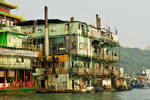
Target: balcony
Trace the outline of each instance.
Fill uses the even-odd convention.
[[[90,75],[91,74],[91,70],[89,68],[79,67],[74,67],[73,69],[72,67],[72,72],[76,73],[80,75],[87,75],[85,74]]]
[[[118,44],[119,42],[116,40],[110,37],[106,36],[101,36],[101,39],[106,41],[109,42]]]
[[[103,71],[102,71],[98,68],[90,68],[78,67],[74,67],[72,70],[72,72],[76,73],[80,75],[103,75]]]
[[[59,67],[61,68],[56,68],[52,69],[54,68],[50,68],[47,70],[47,74],[53,74],[54,71],[56,75],[57,74],[66,74],[70,71],[66,68],[63,68]]]
[[[118,62],[120,60],[118,56],[108,55],[101,55],[100,58],[102,60],[109,61]]]

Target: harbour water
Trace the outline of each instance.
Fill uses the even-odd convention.
[[[117,92],[111,92],[95,93],[89,93],[91,94],[83,93],[74,93],[76,94],[69,93],[65,94],[67,93],[53,93],[37,94],[33,95],[17,96],[2,96],[1,95],[0,100],[150,100],[150,89],[135,89],[131,91]]]

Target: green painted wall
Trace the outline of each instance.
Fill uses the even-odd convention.
[[[0,32],[0,46],[5,47],[11,47],[22,48],[22,38],[24,35],[16,33],[10,32]]]
[[[0,33],[0,46],[7,47],[7,32],[5,33]]]
[[[78,26],[79,22],[74,22],[70,23],[66,23],[53,24],[49,24],[49,35],[57,35],[66,34],[70,34],[74,33],[79,34],[80,32],[78,30]],[[35,37],[45,36],[44,35],[45,29],[44,25],[41,25],[36,27],[36,31],[35,34],[32,35]],[[33,32],[32,28],[29,29],[29,26],[26,26],[24,27],[22,27],[22,31],[25,33],[32,33]],[[67,31],[67,27],[65,27],[69,24],[68,30]],[[32,26],[30,26],[30,27],[34,27]]]

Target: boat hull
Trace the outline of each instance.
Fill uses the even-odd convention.
[[[35,94],[37,89],[35,88],[9,88],[5,89],[0,89],[0,95],[20,95],[31,94]]]
[[[150,85],[144,84],[140,85],[142,84],[136,84],[131,86],[134,88],[150,88]]]

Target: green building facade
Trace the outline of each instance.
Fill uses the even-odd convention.
[[[96,84],[98,85],[98,84],[102,86],[102,78],[107,78],[111,80],[110,77],[110,72],[106,70],[104,73],[105,68],[110,68],[110,70],[113,70],[112,62],[118,62],[119,58],[117,53],[113,52],[113,48],[119,46],[119,44],[117,38],[117,34],[113,33],[106,29],[101,30],[95,27],[82,22],[77,21],[73,21],[49,20],[49,64],[46,72],[48,76],[48,77],[45,81],[46,87],[58,90],[61,89],[65,89],[69,90],[73,89],[75,90],[84,89],[87,87],[92,86]],[[42,67],[47,66],[47,65],[44,61],[44,43],[44,33],[45,35],[44,21],[38,20],[36,21],[28,21],[21,23],[17,25],[21,27],[22,33],[26,34],[30,37],[32,37],[33,45],[37,45],[37,47],[42,53],[41,57]],[[98,81],[101,80],[101,82]]]

